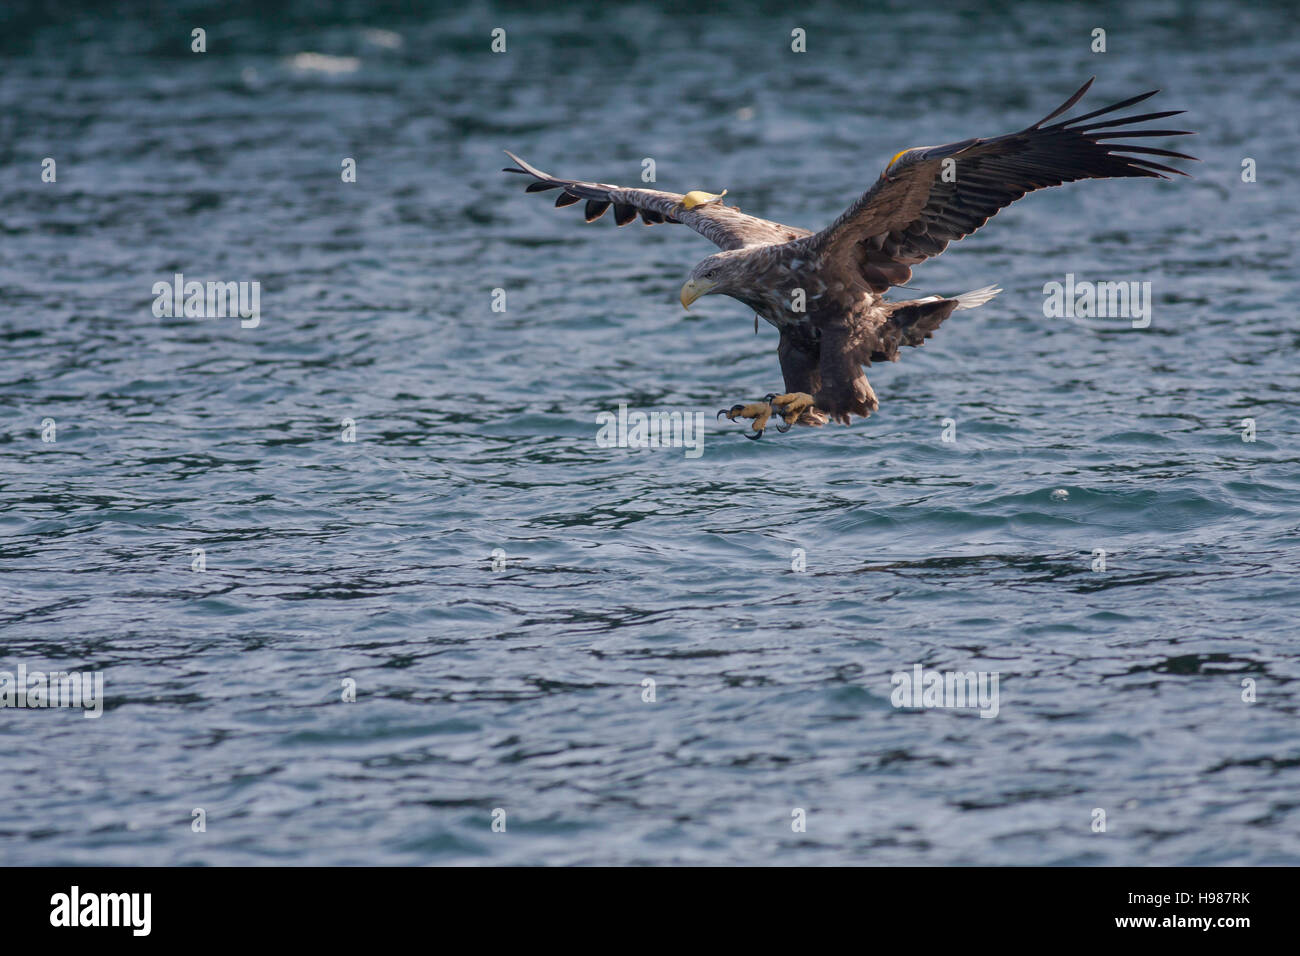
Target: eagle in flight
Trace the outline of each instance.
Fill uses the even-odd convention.
[[[718,416],[752,421],[750,438],[760,439],[771,416],[779,418],[778,432],[797,424],[821,425],[832,419],[849,425],[852,416],[867,417],[879,404],[862,368],[876,361],[897,361],[900,346],[920,346],[952,312],[986,303],[1001,289],[991,286],[952,297],[931,296],[907,301],[886,301],[884,292],[909,280],[912,267],[980,228],[1001,209],[1034,190],[1083,179],[1134,177],[1170,178],[1161,173],[1187,174],[1144,156],[1196,160],[1181,152],[1108,140],[1189,135],[1187,130],[1121,128],[1179,114],[1181,110],[1117,117],[1112,114],[1154,96],[1154,90],[1077,117],[1046,125],[1078,103],[1093,83],[1092,78],[1058,108],[1026,129],[994,138],[975,138],[938,146],[904,149],[892,158],[874,185],[831,224],[817,233],[748,215],[722,201],[724,195],[695,191],[682,194],[552,177],[506,151],[517,166],[503,170],[532,177],[526,192],[558,191],[557,208],[585,201],[585,220],[594,222],[612,206],[619,227],[640,216],[645,224],[683,223],[714,242],[722,250],[697,264],[679,294],[684,308],[706,294],[725,294],[742,302],[780,331],[778,354],[786,392],[724,410]]]

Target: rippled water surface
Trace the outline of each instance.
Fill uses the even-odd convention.
[[[1086,8],[892,3],[786,11],[466,5],[339,14],[298,6],[170,4],[168,17],[7,11],[0,33],[0,669],[99,671],[106,699],[101,720],[54,709],[0,711],[0,861],[27,864],[779,863],[784,864],[1247,864],[1300,862],[1296,258],[1300,44],[1289,6],[1158,3]],[[882,407],[870,420],[747,441],[714,411],[780,388],[775,332],[734,301],[714,296],[683,313],[675,294],[710,244],[682,227],[587,225],[501,173],[503,147],[556,174],[636,184],[648,156],[664,189],[722,189],[747,211],[815,229],[837,215],[902,147],[1005,132],[1037,120],[1094,73],[1093,108],[1153,87],[1194,137],[1195,179],[1086,183],[1034,195],[914,273],[916,295],[1002,285],[993,303],[953,317],[927,346],[869,373]],[[1150,329],[1043,318],[1043,285],[1065,277],[1152,282]],[[704,454],[597,447],[595,415],[619,407],[706,413]],[[999,674],[999,715],[892,707],[891,675],[915,666]],[[260,281],[262,322],[154,317],[152,286],[177,272],[202,280]],[[208,53],[189,52],[191,28],[206,28]],[[808,30],[808,53],[790,52],[792,28]],[[1108,53],[1090,52],[1093,28],[1107,29]],[[357,160],[357,183],[340,182],[343,157]],[[44,157],[57,160],[57,183],[40,181]]]

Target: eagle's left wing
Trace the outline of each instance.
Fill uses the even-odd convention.
[[[600,183],[561,179],[540,171],[506,150],[519,168],[507,168],[502,171],[527,175],[535,180],[526,187],[527,193],[563,189],[555,203],[558,208],[586,200],[585,217],[588,222],[596,220],[613,205],[616,224],[621,226],[632,222],[639,214],[647,225],[659,223],[684,223],[725,250],[747,246],[786,242],[811,235],[810,231],[750,216],[712,196],[700,201],[696,194],[680,194],[648,189],[623,187]]]
[[[945,145],[904,150],[892,159],[875,185],[830,226],[805,240],[810,252],[849,259],[877,293],[909,280],[912,266],[943,251],[949,243],[972,233],[1000,210],[1033,190],[1087,178],[1138,177],[1169,178],[1161,173],[1187,174],[1142,156],[1156,156],[1195,160],[1186,154],[1127,143],[1108,143],[1108,139],[1184,135],[1188,131],[1159,129],[1123,130],[1117,128],[1175,115],[1184,111],[1163,111],[1084,124],[1088,120],[1137,104],[1159,91],[1151,91],[1098,110],[1050,125],[1044,125],[1072,107],[1091,87],[1092,79],[1048,116],[1020,132],[989,139],[970,139]]]

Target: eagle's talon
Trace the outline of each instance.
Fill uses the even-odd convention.
[[[778,432],[783,434],[789,431],[793,426],[793,424],[781,424],[776,426],[776,429]]]
[[[775,414],[783,420],[785,427],[777,426],[779,431],[784,432],[798,422],[807,413],[815,413],[813,397],[804,392],[792,392],[787,394],[770,396],[769,400]]]
[[[728,420],[747,419],[752,420],[751,428],[755,434],[746,434],[746,437],[755,440],[761,437],[773,412],[773,408],[766,398],[762,401],[746,404],[735,403],[732,407],[718,414],[725,415]]]

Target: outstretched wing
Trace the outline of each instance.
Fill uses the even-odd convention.
[[[1157,129],[1123,130],[1118,128],[1175,115],[1182,110],[1157,112],[1090,123],[1084,122],[1139,103],[1159,91],[1151,91],[1089,113],[1048,126],[1044,125],[1075,105],[1093,84],[1092,78],[1061,106],[1025,130],[991,139],[971,139],[940,146],[909,149],[895,155],[876,184],[831,225],[805,241],[811,251],[851,259],[875,292],[908,281],[912,266],[943,251],[948,243],[973,233],[1001,209],[1034,190],[1088,178],[1149,177],[1168,179],[1162,173],[1187,174],[1142,156],[1156,156],[1195,160],[1186,154],[1134,144],[1105,142],[1118,137],[1136,138],[1186,135],[1188,131]],[[945,161],[950,158],[950,176],[944,177]]]
[[[563,189],[555,203],[558,208],[586,200],[585,217],[588,222],[596,220],[613,205],[616,225],[626,225],[640,215],[645,224],[667,223],[684,223],[725,250],[747,246],[786,242],[811,235],[810,231],[747,215],[719,201],[685,207],[683,194],[556,178],[531,166],[509,151],[505,151],[519,167],[502,170],[529,176],[535,180],[526,187],[526,192],[540,192],[555,189]]]

